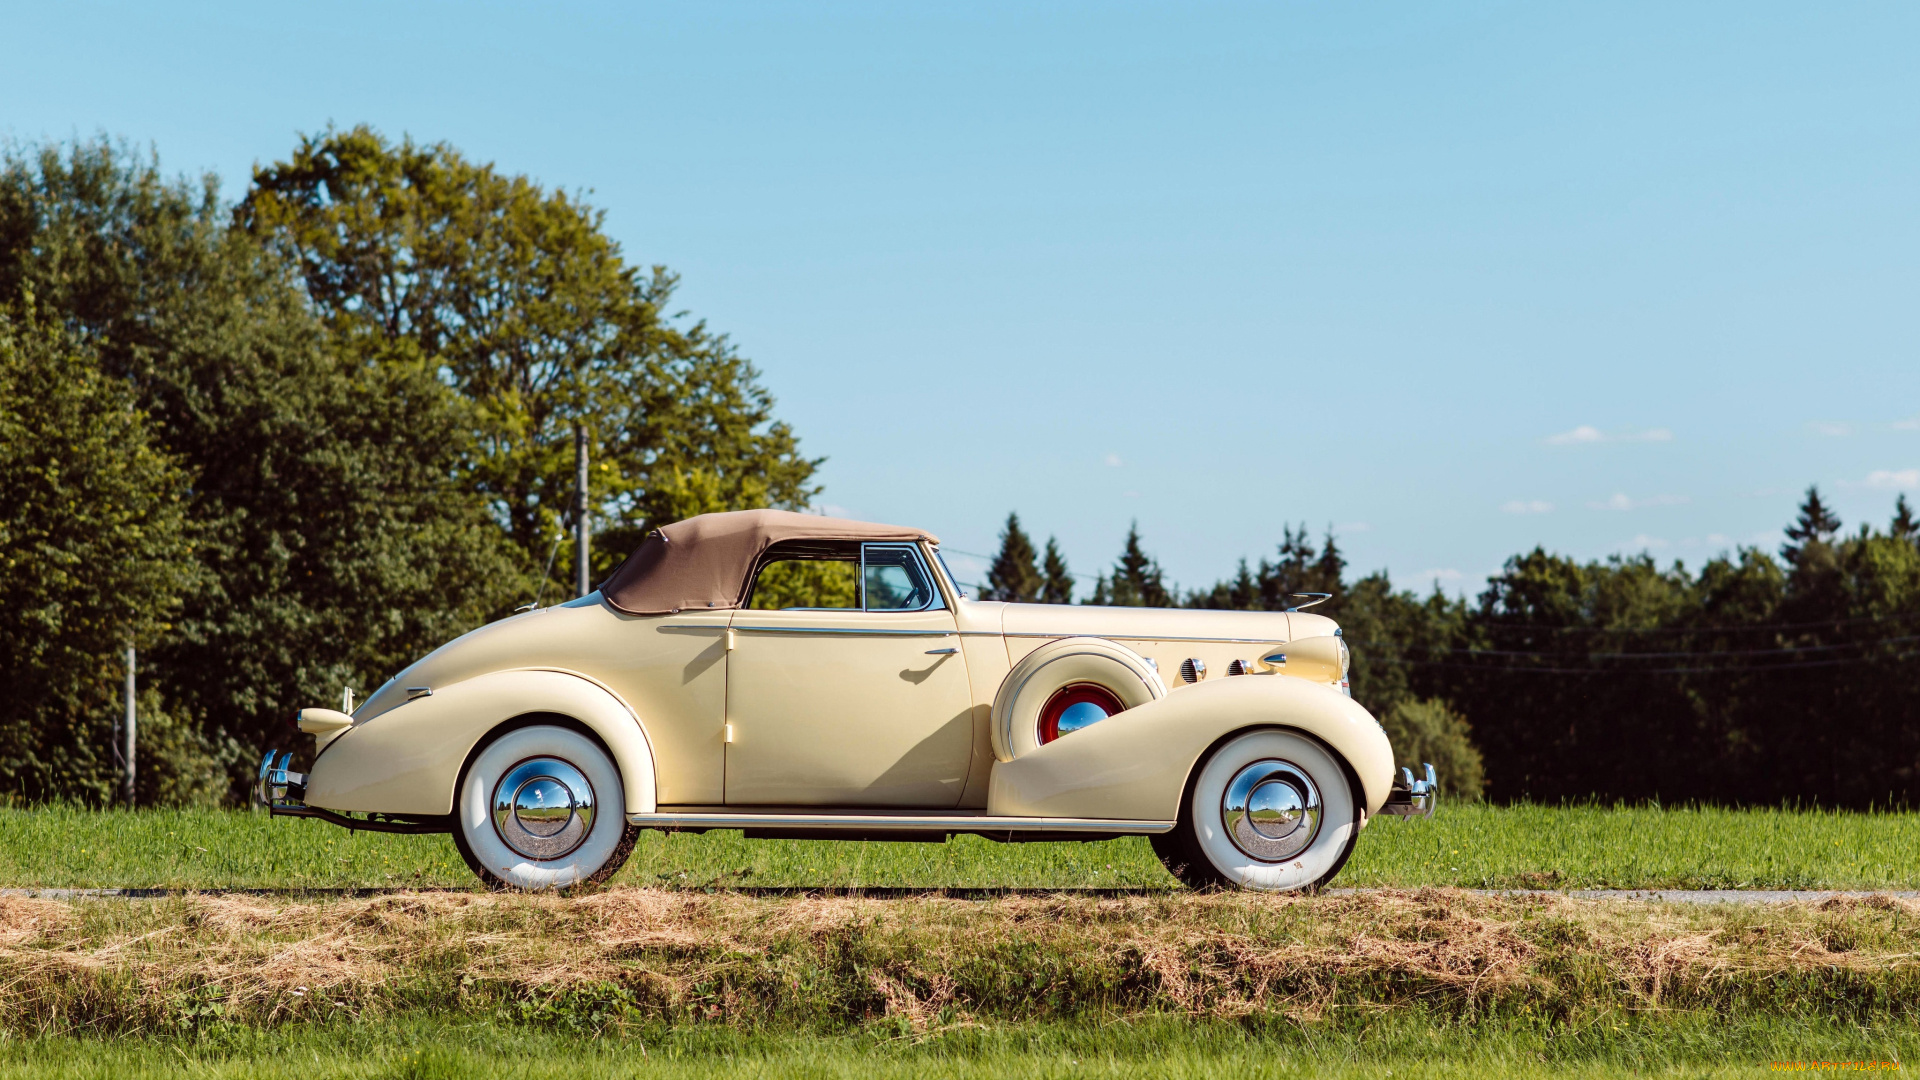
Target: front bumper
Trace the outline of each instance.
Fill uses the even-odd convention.
[[[289,771],[291,752],[270,750],[265,753],[259,768],[254,793],[255,804],[266,806],[271,815],[298,816],[313,816],[304,803],[307,774]]]
[[[304,802],[308,775],[288,770],[291,753],[269,749],[262,759],[254,791],[255,803],[267,807],[270,816],[315,818],[350,829],[403,834],[425,834],[449,832],[452,828],[452,816],[416,817],[375,814],[357,817],[323,808],[307,806]]]
[[[1405,819],[1415,817],[1431,817],[1437,808],[1439,790],[1436,770],[1431,763],[1424,763],[1424,778],[1416,779],[1411,769],[1403,766],[1400,779],[1395,782],[1389,793],[1388,799],[1381,809],[1381,813]]]

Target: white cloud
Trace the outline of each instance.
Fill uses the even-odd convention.
[[[1686,504],[1690,501],[1689,497],[1678,495],[1659,495],[1642,499],[1631,498],[1624,493],[1617,492],[1606,500],[1587,503],[1593,509],[1616,511],[1625,511],[1650,507],[1678,505]]]
[[[1584,425],[1547,437],[1546,442],[1553,445],[1565,445],[1601,442],[1606,438],[1596,427]]]
[[[1355,533],[1363,533],[1373,531],[1370,523],[1362,521],[1340,523],[1335,529],[1336,533],[1346,534]]]
[[[1920,430],[1920,416],[1913,417],[1894,422],[1891,426],[1897,430]]]
[[[1137,491],[1128,490],[1123,492],[1123,496],[1129,498],[1139,498],[1141,494]]]
[[[1665,548],[1670,546],[1669,541],[1662,538],[1650,536],[1645,534],[1638,534],[1626,546],[1630,548],[1636,548],[1642,550],[1652,550]]]
[[[1920,468],[1899,470],[1875,470],[1869,473],[1865,483],[1868,487],[1891,490],[1910,490],[1920,488]]]
[[[1444,569],[1431,569],[1420,572],[1417,577],[1425,580],[1453,582],[1463,579],[1464,575],[1456,569],[1446,568]]]
[[[1604,432],[1590,425],[1581,425],[1570,430],[1550,436],[1544,441],[1551,445],[1568,445],[1613,442],[1671,442],[1674,436],[1671,430],[1666,428],[1636,429],[1624,429],[1613,432]]]
[[[1831,421],[1815,421],[1807,423],[1808,428],[1816,434],[1826,437],[1836,438],[1849,436],[1854,432],[1851,423]]]
[[[1554,505],[1550,502],[1542,500],[1512,500],[1502,505],[1500,509],[1505,513],[1521,515],[1550,513],[1554,509]]]
[[[1122,459],[1115,453],[1107,453],[1104,458],[1104,464],[1109,467],[1119,467],[1123,465]]]
[[[1732,543],[1731,538],[1723,534],[1715,533],[1709,533],[1705,539],[1707,544],[1718,546],[1724,546]]]

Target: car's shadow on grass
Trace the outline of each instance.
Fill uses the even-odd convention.
[[[554,890],[562,895],[581,896],[625,889],[646,889],[692,894],[716,895],[723,894],[757,898],[828,898],[988,900],[1024,896],[1070,896],[1080,898],[1113,898],[1194,895],[1189,889],[1148,886],[1124,887],[1055,887],[1033,886],[984,887],[750,886],[682,883],[674,885],[627,883],[580,890]],[[427,893],[488,895],[490,891],[480,887],[416,886],[372,886],[368,887],[184,888],[124,888],[24,887],[0,888],[0,895],[53,900],[102,899],[158,899],[193,896],[242,896],[293,900],[310,899],[341,899]]]

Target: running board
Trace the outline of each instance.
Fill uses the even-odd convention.
[[[626,814],[627,823],[643,828],[667,830],[746,829],[790,829],[814,831],[960,833],[1019,833],[1158,834],[1172,831],[1175,821],[1120,819],[1048,818],[955,814],[933,815],[904,815],[804,813],[687,813]]]

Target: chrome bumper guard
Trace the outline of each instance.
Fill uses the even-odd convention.
[[[1402,767],[1400,780],[1393,785],[1386,802],[1381,809],[1381,813],[1405,819],[1415,817],[1431,817],[1437,807],[1439,793],[1436,769],[1431,763],[1424,763],[1424,779],[1416,779],[1411,769]]]
[[[307,774],[289,771],[287,767],[291,759],[291,752],[270,750],[265,754],[260,765],[254,795],[256,805],[265,805],[271,815],[294,816],[313,816],[304,803]]]

